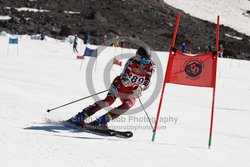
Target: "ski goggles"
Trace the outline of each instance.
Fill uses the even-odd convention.
[[[143,65],[147,65],[152,61],[143,59],[137,58],[136,58],[136,61]]]

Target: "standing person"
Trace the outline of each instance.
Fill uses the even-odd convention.
[[[102,43],[105,43],[107,40],[107,35],[104,35],[102,39]]]
[[[214,45],[211,43],[210,42],[209,48],[209,52],[211,52],[215,51]]]
[[[45,35],[44,32],[41,32],[40,36],[40,40],[44,40],[45,39]]]
[[[68,120],[68,122],[73,124],[77,126],[86,126],[85,119],[96,113],[98,111],[105,107],[110,106],[114,103],[117,98],[120,98],[122,104],[103,115],[101,117],[90,123],[87,125],[102,127],[108,127],[108,122],[115,119],[130,109],[135,103],[137,97],[142,95],[142,92],[149,88],[152,73],[154,68],[154,64],[151,58],[150,54],[150,50],[142,47],[140,47],[137,51],[135,56],[131,58],[127,61],[123,71],[120,75],[115,78],[109,89],[109,91],[105,99],[98,101],[91,105],[85,108],[75,116]]]
[[[223,57],[223,55],[224,49],[222,44],[220,44],[219,49],[219,57]]]
[[[187,44],[183,42],[181,46],[181,49],[182,53],[187,53]]]
[[[205,47],[205,52],[209,52],[209,46],[207,44]]]
[[[89,37],[88,33],[84,35],[84,44],[87,44],[89,41]]]
[[[125,48],[126,46],[125,47],[125,42],[123,41],[122,40],[120,44],[121,48]]]
[[[73,51],[76,53],[78,53],[77,47],[77,43],[78,39],[76,34],[74,39],[73,46]]]
[[[101,41],[100,43],[100,39],[98,35],[95,39],[95,43],[96,45],[100,45]]]
[[[119,42],[118,38],[120,37],[116,36],[116,40],[117,39],[114,43],[114,47],[119,47]]]

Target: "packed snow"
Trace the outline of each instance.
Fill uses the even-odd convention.
[[[64,11],[64,13],[69,14],[80,14],[80,12],[72,11]]]
[[[48,113],[45,110],[90,95],[86,83],[86,70],[90,59],[86,56],[84,60],[78,60],[72,50],[72,45],[68,42],[63,42],[51,39],[46,41],[31,40],[29,36],[23,36],[19,38],[19,45],[8,45],[8,36],[0,36],[0,104],[0,136],[0,166],[7,166],[62,166],[129,166],[198,166],[249,166],[250,134],[248,128],[250,124],[248,119],[250,115],[250,78],[249,74],[250,62],[230,59],[219,59],[218,68],[213,140],[211,149],[207,149],[211,107],[212,89],[208,88],[191,87],[167,84],[164,99],[159,126],[154,144],[151,142],[152,132],[144,112],[123,116],[119,119],[110,123],[110,127],[122,130],[130,130],[134,133],[134,137],[130,139],[122,139],[111,137],[104,137],[72,130],[68,128],[49,122],[65,120],[79,112],[85,107],[94,102],[91,98]],[[110,81],[123,70],[120,66],[107,67],[108,62],[112,60],[115,54],[128,53],[133,54],[136,50],[108,47],[98,57],[92,73],[94,86],[96,92],[108,89],[104,84],[104,69],[110,70]],[[146,109],[152,122],[154,123],[159,101],[159,97]],[[159,66],[152,80],[152,86],[143,95],[141,99],[144,103],[152,95],[159,70]],[[168,56],[168,52],[157,52],[164,71],[166,66]],[[82,52],[86,46],[80,43],[77,48]],[[102,110],[96,116],[100,115],[106,111]],[[120,105],[118,99],[114,106]],[[135,108],[140,105],[137,100]],[[99,96],[105,98],[105,93]],[[97,46],[88,46],[93,48]]]
[[[44,41],[32,40],[30,36],[19,36],[19,45],[8,44],[9,34],[1,32],[0,37],[0,149],[0,166],[14,167],[21,166],[58,166],[65,167],[72,166],[97,167],[102,166],[106,167],[129,166],[133,167],[142,166],[167,166],[176,167],[185,166],[198,167],[202,166],[206,167],[235,166],[246,167],[250,166],[249,156],[250,144],[249,118],[250,114],[250,62],[246,61],[220,58],[218,62],[216,95],[215,100],[214,130],[212,141],[212,147],[208,149],[208,143],[212,96],[212,89],[177,85],[167,83],[162,107],[161,116],[155,142],[151,142],[152,132],[150,125],[144,112],[133,114],[131,112],[110,123],[110,127],[121,130],[131,130],[135,135],[130,139],[123,139],[112,137],[104,137],[73,130],[56,123],[69,118],[79,112],[85,107],[94,103],[94,99],[90,98],[80,102],[47,113],[46,110],[75,100],[90,95],[87,85],[90,79],[86,75],[89,71],[90,58],[86,56],[83,61],[76,58],[77,54],[73,53],[71,41],[72,37],[68,38],[65,42],[46,37]],[[249,7],[248,1],[238,0],[225,0],[219,1],[211,0],[211,5],[203,0],[199,1],[199,5],[192,1],[164,1],[192,15],[213,22],[217,21],[215,14],[221,15],[221,23],[229,26],[249,35],[249,19],[245,21],[245,16],[238,16]],[[107,77],[110,81],[122,71],[126,58],[122,60],[123,66],[110,65],[115,55],[123,54],[134,54],[136,50],[107,47],[98,57],[92,68],[93,86],[97,92],[102,91],[109,87],[103,83],[107,72],[111,75]],[[165,71],[168,58],[168,52],[157,52],[157,56],[160,60],[162,69],[159,65],[153,77],[151,87],[143,93],[141,99],[144,103],[152,95],[161,70]],[[146,109],[152,122],[154,123],[159,102],[159,97]],[[81,56],[86,46],[79,40],[78,49]],[[94,119],[107,111],[103,110],[94,115]],[[138,100],[133,108],[140,107]],[[98,46],[87,45],[94,50]],[[113,106],[120,105],[119,99]],[[106,94],[100,94],[101,99]],[[229,8],[226,4],[232,4]]]
[[[176,8],[180,9],[189,14],[195,17],[211,22],[216,23],[216,15],[220,15],[221,19],[220,23],[226,26],[228,26],[242,33],[244,33],[249,36],[250,36],[250,21],[249,16],[246,12],[250,10],[250,1],[248,0],[208,0],[210,1],[204,0],[198,0],[200,1],[194,0],[164,0],[164,2]]]
[[[46,10],[33,8],[25,7],[21,7],[19,8],[14,8],[18,11],[21,12],[22,11],[35,12],[50,12],[50,10]],[[6,9],[12,9],[10,7],[6,7]]]
[[[7,20],[11,19],[11,17],[7,15],[8,16],[1,16],[0,14],[0,20]]]

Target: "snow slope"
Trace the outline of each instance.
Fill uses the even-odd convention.
[[[111,123],[110,126],[124,130],[130,130],[134,131],[134,137],[127,140],[109,137],[104,137],[73,131],[62,126],[50,123],[46,120],[58,121],[67,119],[79,112],[83,108],[93,103],[94,99],[88,99],[48,113],[45,110],[89,95],[86,83],[86,69],[90,58],[85,58],[80,70],[81,61],[76,59],[76,55],[72,51],[72,46],[68,43],[54,40],[44,41],[29,40],[25,35],[20,40],[18,57],[16,45],[10,45],[8,54],[8,38],[0,36],[0,150],[0,166],[12,167],[23,166],[27,167],[32,166],[58,166],[62,167],[73,166],[95,167],[100,166],[106,167],[128,166],[132,167],[143,166],[169,166],[173,167],[188,166],[196,167],[235,166],[246,167],[250,166],[249,158],[250,142],[249,120],[250,114],[250,78],[249,74],[250,68],[250,62],[226,59],[219,59],[218,69],[213,140],[211,150],[207,149],[210,117],[212,89],[207,88],[187,87],[167,84],[161,116],[160,128],[156,135],[156,141],[152,144],[151,139],[152,132],[143,112],[132,115],[126,115]],[[112,60],[114,53],[114,48],[106,48],[99,57],[93,73],[94,86],[97,92],[107,88],[103,83],[104,70],[108,61]],[[159,97],[152,105],[146,109],[151,119],[155,118],[159,101]],[[168,54],[164,52],[157,52],[165,72]],[[108,67],[111,74],[111,80],[123,69],[118,66]],[[144,103],[152,93],[156,77],[154,77],[152,86],[141,99]],[[126,53],[135,53],[132,49],[117,49],[115,54]],[[118,100],[113,106],[119,105]],[[83,50],[83,44],[78,48]],[[101,111],[98,115],[106,111]],[[155,76],[160,75],[156,72]],[[102,93],[101,97],[106,96]],[[139,105],[138,101],[135,107]]]
[[[189,14],[195,17],[215,23],[216,23],[216,16],[219,15],[221,16],[220,24],[222,24],[226,26],[228,26],[242,33],[244,33],[249,36],[250,34],[250,28],[249,30],[250,23],[250,19],[248,15],[243,15],[247,13],[245,12],[250,10],[250,1],[248,0],[208,0],[198,0],[200,1],[194,0],[164,0],[164,2],[176,8],[180,9]]]

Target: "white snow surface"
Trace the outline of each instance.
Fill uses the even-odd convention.
[[[216,23],[217,15],[220,15],[221,19],[220,20],[220,24],[230,27],[242,33],[244,33],[249,36],[250,34],[250,19],[246,12],[250,10],[250,1],[248,0],[198,0],[200,1],[194,0],[164,0],[164,2],[178,9],[180,9],[189,14],[195,17],[211,22]]]
[[[178,167],[182,166],[199,167],[208,167],[235,166],[246,167],[250,166],[249,156],[250,150],[250,123],[249,119],[250,115],[250,62],[230,59],[218,59],[217,83],[214,122],[214,130],[211,149],[207,149],[209,132],[212,94],[212,89],[167,84],[159,125],[155,142],[151,142],[152,132],[143,112],[132,115],[122,116],[120,120],[111,122],[110,126],[124,130],[132,130],[134,136],[130,139],[123,139],[112,137],[104,137],[86,133],[73,131],[65,127],[48,122],[48,120],[57,121],[66,120],[94,102],[92,98],[47,113],[46,110],[57,106],[90,95],[86,83],[86,70],[89,58],[85,58],[80,70],[81,60],[77,60],[71,45],[67,42],[62,42],[52,39],[47,41],[31,40],[26,36],[20,37],[18,47],[14,45],[8,45],[8,36],[0,36],[0,151],[0,166],[11,167],[17,167],[21,166],[30,167],[58,166],[63,167],[73,166],[92,167],[112,167],[165,166]],[[96,92],[108,89],[104,84],[104,69],[113,58],[115,50],[116,54],[125,53],[135,53],[133,49],[115,49],[111,47],[104,50],[98,58],[92,74]],[[155,102],[146,109],[151,119],[155,119],[159,100],[159,95]],[[151,96],[158,73],[157,70],[152,80],[152,86],[143,95],[140,99],[144,102]],[[156,52],[165,71],[168,56],[168,52]],[[114,66],[111,70],[110,81],[123,70],[120,66]],[[84,45],[79,44],[79,50],[83,51]],[[101,110],[96,116],[103,114],[105,110]],[[119,99],[113,106],[120,105]],[[140,105],[137,100],[135,107]],[[105,93],[99,96],[105,98]]]
[[[69,14],[80,14],[80,12],[74,11],[64,11],[64,13]]]
[[[7,20],[11,19],[11,17],[7,15],[8,16],[1,16],[0,14],[0,20]]]
[[[24,11],[35,12],[48,12],[51,10],[46,10],[33,8],[23,7],[19,8],[14,8],[17,10],[20,12],[20,11]]]

